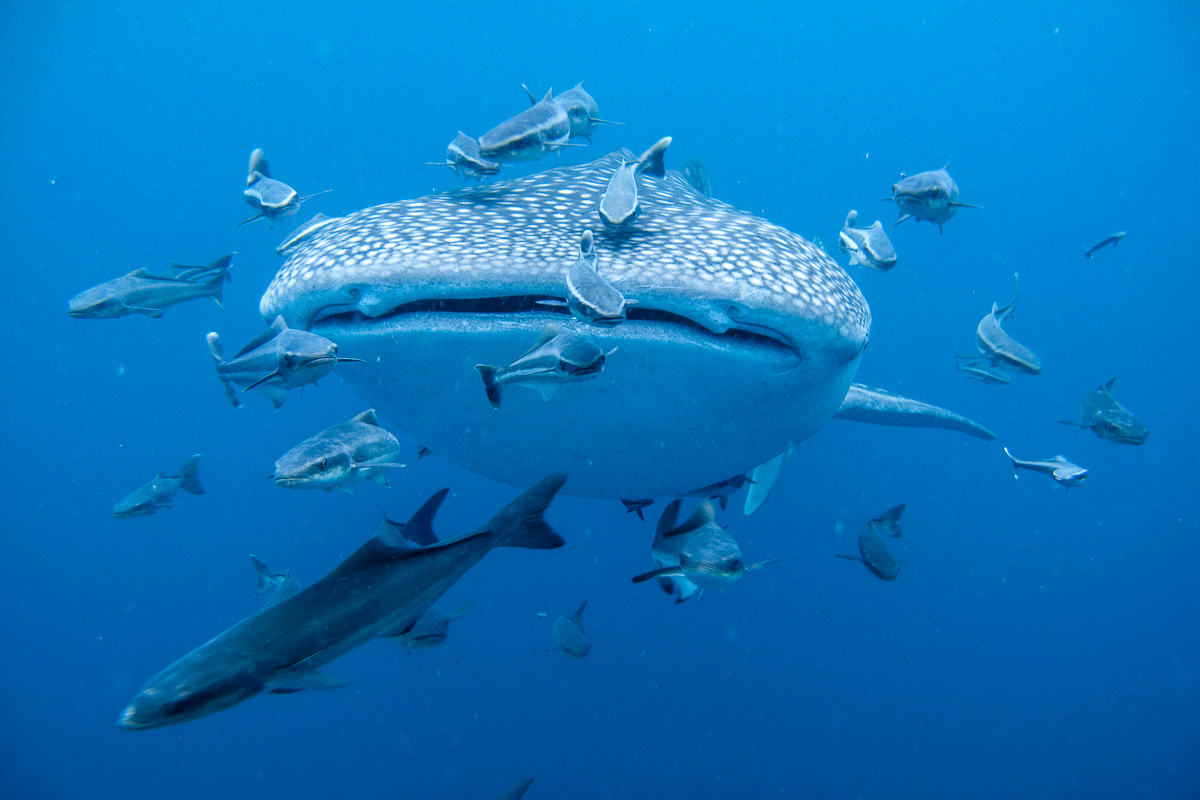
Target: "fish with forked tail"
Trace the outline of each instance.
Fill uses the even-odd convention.
[[[855,227],[857,219],[857,210],[851,210],[847,216],[842,230],[839,235],[839,248],[850,256],[850,265],[856,264],[879,271],[888,271],[897,264],[897,256],[893,246],[884,230],[881,222],[877,220],[868,228]]]
[[[118,502],[113,509],[113,516],[120,519],[126,519],[152,515],[162,508],[168,508],[174,505],[173,500],[179,489],[195,495],[203,495],[205,491],[198,477],[198,464],[201,456],[197,454],[188,459],[180,469],[178,476],[168,476],[161,472],[152,480]]]
[[[1084,254],[1086,258],[1091,259],[1096,252],[1109,245],[1115,249],[1119,243],[1126,235],[1126,231],[1120,231],[1106,237],[1101,241],[1087,250]]]
[[[562,616],[556,619],[552,631],[552,637],[558,650],[571,657],[581,659],[586,657],[590,652],[591,646],[584,629],[582,621],[582,617],[587,605],[586,599],[577,610],[570,616]]]
[[[225,386],[226,394],[234,406],[238,406],[241,393],[253,390],[265,395],[277,409],[282,405],[289,391],[319,380],[331,372],[338,363],[362,361],[356,358],[339,357],[337,344],[319,335],[288,327],[281,317],[277,317],[272,325],[241,349],[235,356],[226,361],[217,332],[209,332],[207,339],[219,378]],[[243,387],[240,392],[233,392],[234,385]]]
[[[527,386],[536,390],[548,401],[563,383],[586,381],[597,376],[603,370],[606,359],[613,351],[605,352],[589,340],[575,334],[566,332],[554,325],[547,325],[535,346],[507,365],[497,366],[478,364],[476,368],[482,378],[488,399],[495,408],[500,408],[503,391],[509,385]]]
[[[158,319],[162,317],[164,309],[196,298],[208,297],[222,308],[224,283],[230,280],[229,271],[232,258],[230,253],[204,267],[196,267],[174,264],[161,273],[140,269],[82,292],[70,300],[68,315],[78,319],[109,319],[138,314]]]
[[[400,549],[374,537],[319,581],[245,619],[195,649],[152,677],[123,711],[117,724],[125,730],[143,730],[197,719],[232,707],[263,692],[279,694],[345,686],[346,682],[318,671],[327,663],[390,630],[411,626],[441,595],[495,547],[554,549],[565,543],[544,520],[542,516],[567,478],[562,474],[549,476],[517,497],[478,530],[427,547]]]
[[[1041,374],[1042,368],[1041,359],[1028,348],[1015,341],[1003,328],[1003,323],[1014,316],[1016,312],[1019,286],[1019,275],[1014,273],[1014,296],[1011,303],[1002,308],[997,303],[993,303],[991,312],[981,320],[977,327],[976,338],[978,349],[996,366],[1009,370],[1035,375]]]
[[[1012,455],[1006,446],[1004,451],[1012,461],[1014,472],[1014,478],[1018,477],[1018,472],[1021,468],[1049,475],[1056,481],[1068,489],[1082,484],[1088,475],[1088,470],[1072,463],[1060,454],[1048,459],[1022,460]]]
[[[897,579],[900,571],[900,563],[892,554],[882,538],[882,533],[898,539],[901,535],[899,520],[907,505],[901,504],[884,513],[881,517],[871,520],[860,529],[858,540],[859,557],[837,554],[838,558],[861,562],[874,575],[884,581],[893,581]]]

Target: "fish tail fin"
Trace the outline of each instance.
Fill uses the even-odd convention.
[[[198,472],[198,465],[201,455],[197,454],[189,458],[180,469],[180,475],[181,481],[180,488],[195,495],[202,495],[206,492],[199,479]]]
[[[225,282],[228,280],[228,268],[217,273],[208,281],[209,297],[215,302],[218,307],[223,309],[223,291]]]
[[[552,549],[562,546],[564,542],[543,519],[544,513],[557,493],[566,481],[566,473],[556,473],[545,478],[524,492],[506,506],[491,519],[485,527],[496,539],[496,546],[517,547],[533,549]]]
[[[906,508],[906,504],[901,504],[890,509],[874,520],[878,527],[893,537],[901,537],[900,518]]]
[[[250,557],[256,573],[256,582],[255,595],[260,594],[269,589],[275,582],[271,579],[275,576],[269,566],[255,555],[251,554]]]
[[[437,543],[438,539],[433,529],[433,519],[449,492],[449,488],[443,488],[430,497],[412,516],[402,527],[403,536],[410,541],[423,546]]]
[[[483,381],[488,399],[495,408],[500,408],[502,398],[501,386],[497,378],[497,367],[479,364],[476,368],[480,375]]]
[[[218,333],[214,331],[208,333],[206,339],[210,349],[211,354],[218,367],[224,363],[223,352],[220,342]]]
[[[582,617],[587,605],[588,600],[585,600],[573,615],[571,615],[570,619],[581,631],[583,630],[582,621]]]

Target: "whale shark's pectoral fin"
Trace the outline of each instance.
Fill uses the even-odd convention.
[[[322,690],[342,688],[350,684],[349,682],[304,666],[306,662],[302,660],[299,664],[277,673],[265,682],[266,690],[270,693],[290,693],[309,690]]]
[[[984,440],[992,440],[996,438],[992,432],[977,423],[951,411],[858,384],[852,384],[840,407],[834,414],[835,418],[892,426],[939,428],[959,431]]]
[[[784,468],[791,457],[792,449],[788,450],[754,469],[751,475],[750,484],[744,504],[743,510],[745,515],[754,514],[767,500],[771,494]]]

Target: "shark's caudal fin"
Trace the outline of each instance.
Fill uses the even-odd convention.
[[[201,274],[212,276],[205,282],[209,290],[209,295],[219,307],[223,308],[223,294],[224,284],[231,279],[229,273],[230,266],[232,259],[232,254],[228,254],[208,265]]]
[[[840,407],[834,414],[835,418],[890,426],[936,428],[959,431],[984,440],[995,440],[995,435],[984,427],[962,416],[947,410],[859,384],[852,384]]]
[[[533,549],[553,549],[561,546],[565,543],[543,519],[543,515],[556,494],[562,487],[567,477],[565,473],[556,473],[545,478],[521,494],[493,517],[484,528],[496,536],[496,546],[518,547]]]
[[[880,516],[872,521],[878,531],[885,533],[895,538],[901,537],[900,518],[906,508],[906,504],[901,504],[890,509]]]
[[[268,565],[256,556],[251,553],[250,557],[256,573],[256,582],[255,595],[260,594],[272,587],[276,585],[279,577]]]
[[[181,481],[180,488],[195,495],[203,495],[205,491],[198,477],[198,463],[201,456],[197,454],[188,459],[180,469],[180,477]]]

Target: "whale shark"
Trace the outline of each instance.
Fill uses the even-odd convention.
[[[957,428],[987,439],[992,434],[951,412],[859,386],[851,390],[872,324],[869,306],[853,279],[820,248],[794,232],[699,192],[676,170],[640,176],[638,219],[626,229],[612,230],[600,219],[599,203],[614,173],[637,156],[625,148],[589,163],[559,167],[531,175],[367,208],[324,226],[299,245],[280,269],[259,303],[262,315],[329,338],[366,361],[341,378],[399,429],[470,470],[506,484],[528,485],[552,470],[570,473],[569,493],[618,499],[675,496],[755,469],[817,432],[835,417],[888,424]],[[525,391],[496,409],[479,389],[475,364],[504,363],[525,350],[548,323],[597,342],[606,352],[620,351],[594,380],[566,385],[549,399]],[[565,278],[584,231],[590,231],[607,280],[626,297],[637,301],[621,324],[601,330],[577,321],[563,308],[541,302],[566,297]]]

